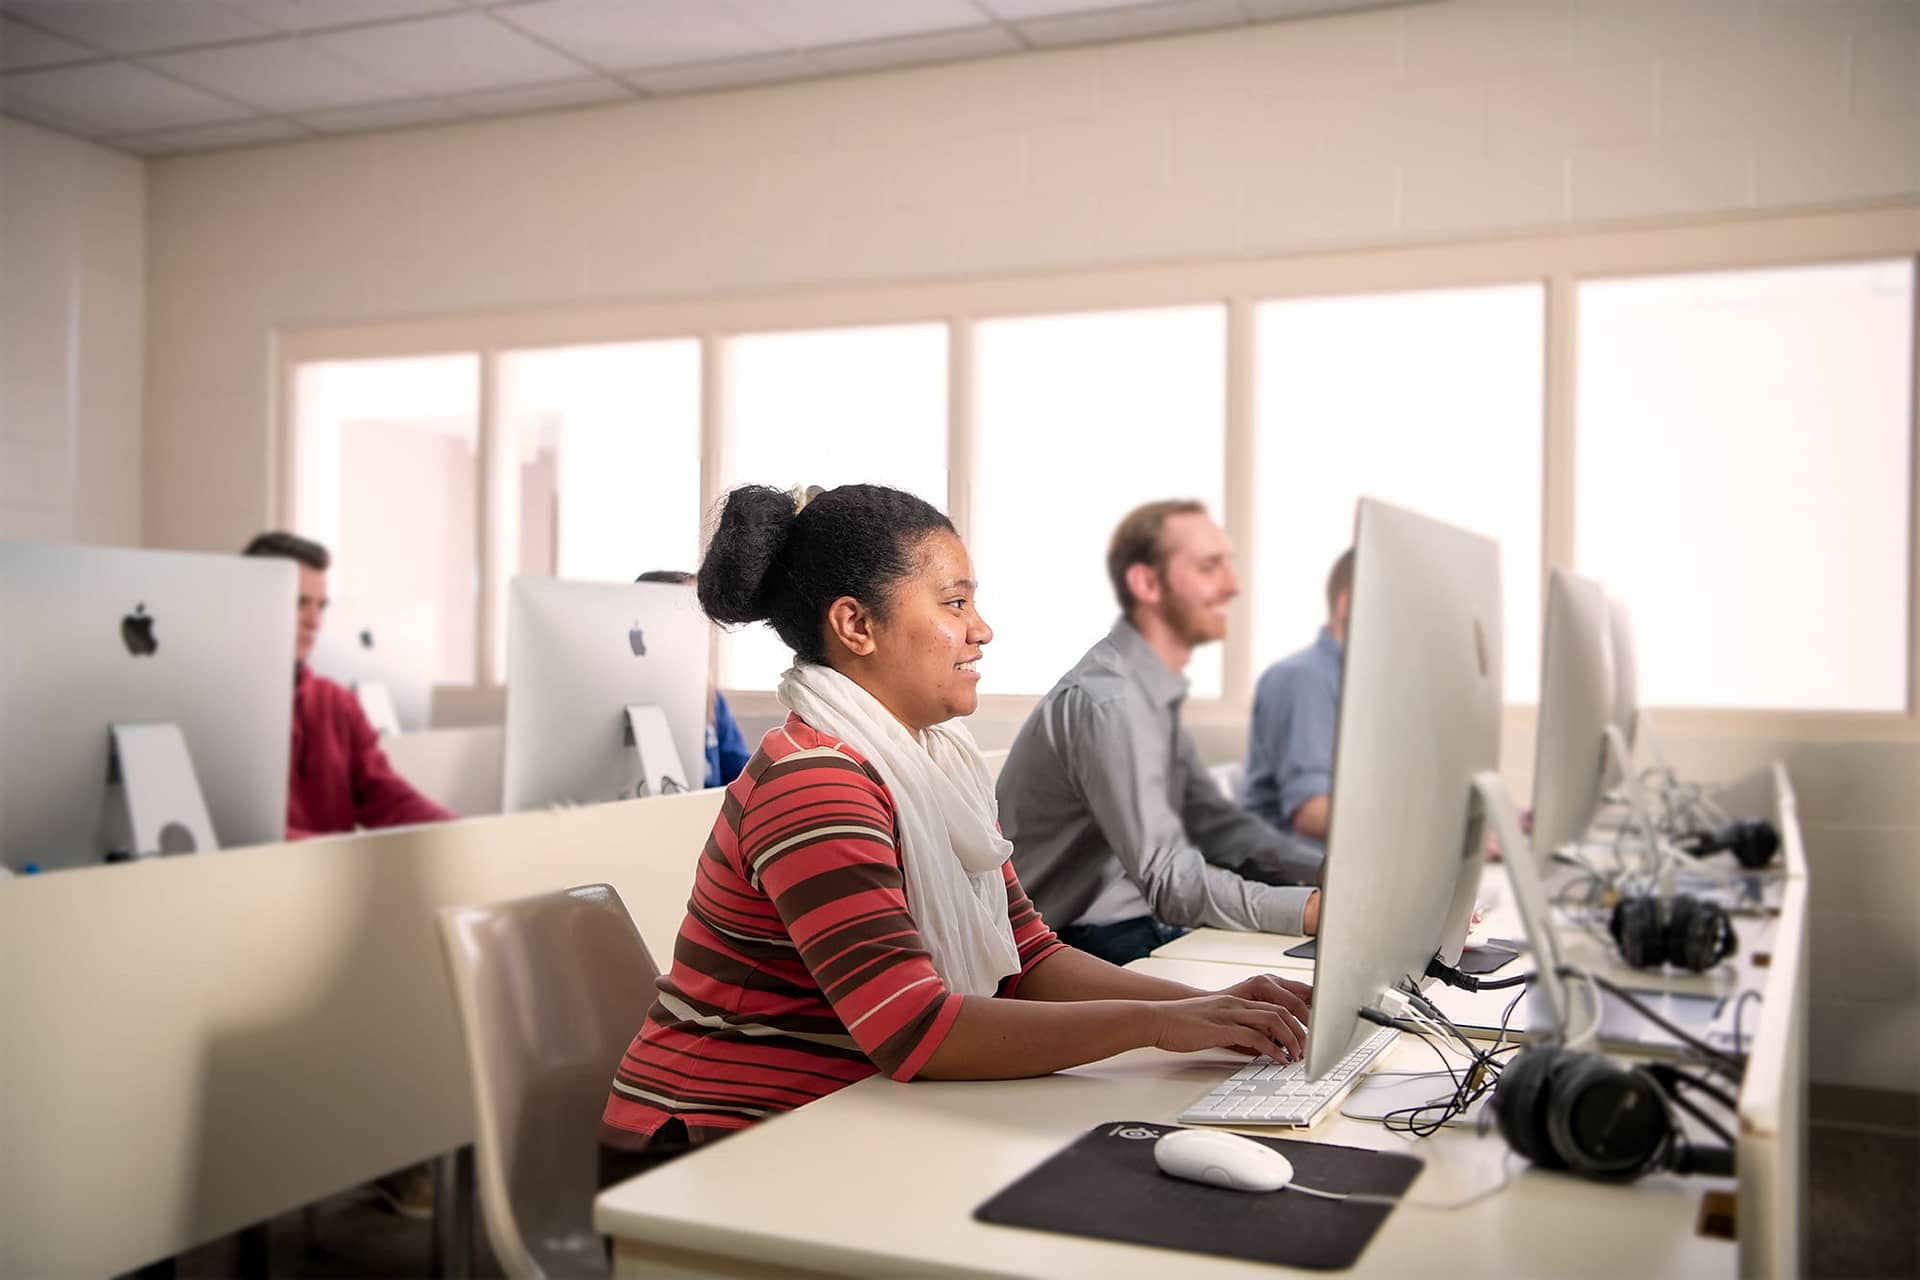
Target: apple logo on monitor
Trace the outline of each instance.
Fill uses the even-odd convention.
[[[643,630],[637,622],[628,630],[628,640],[631,651],[636,656],[645,656],[646,651]]]
[[[370,629],[362,629],[358,635],[358,642],[363,649],[372,650],[375,646],[375,642],[373,634]]]
[[[158,650],[158,642],[154,634],[154,619],[145,613],[144,604],[140,602],[133,613],[122,618],[120,628],[122,640],[129,653],[135,656],[151,656]]]

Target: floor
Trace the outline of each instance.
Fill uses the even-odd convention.
[[[1920,1276],[1920,1135],[1871,1129],[1816,1126],[1810,1132],[1808,1172],[1810,1236],[1809,1274],[1821,1280]]]
[[[1815,1126],[1809,1145],[1810,1276],[1820,1280],[1872,1280],[1920,1277],[1920,1135],[1861,1128]],[[274,1220],[268,1231],[268,1265],[271,1276],[292,1278],[429,1277],[434,1273],[432,1223],[400,1218],[370,1192],[353,1192]],[[176,1271],[179,1280],[236,1276],[242,1269],[237,1243],[224,1239],[180,1257]],[[473,1276],[498,1278],[502,1273],[476,1223]]]

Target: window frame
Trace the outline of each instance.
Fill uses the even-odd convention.
[[[1697,219],[1461,242],[1362,248],[1287,258],[1236,258],[1167,265],[1106,267],[947,281],[831,286],[777,293],[726,294],[274,330],[269,364],[275,389],[267,460],[270,516],[278,520],[293,509],[293,370],[305,362],[474,350],[481,358],[479,493],[490,495],[491,452],[497,449],[497,354],[506,349],[696,337],[702,349],[701,511],[713,508],[727,435],[724,362],[728,337],[760,332],[936,322],[948,325],[948,511],[964,538],[972,527],[973,325],[980,319],[1209,304],[1227,306],[1225,523],[1246,581],[1253,582],[1254,309],[1262,301],[1538,282],[1546,288],[1541,569],[1573,563],[1575,299],[1580,282],[1620,277],[1817,265],[1920,256],[1920,203],[1785,216]],[[1666,734],[1920,742],[1920,502],[1910,497],[1907,686],[1904,712],[1850,712],[1654,707],[1660,728]],[[1189,720],[1224,726],[1244,719],[1256,672],[1251,597],[1243,594],[1231,607],[1221,697],[1191,700]],[[476,505],[481,618],[494,608],[498,557],[482,501]],[[1910,393],[1911,492],[1920,496],[1920,392]],[[982,697],[981,716],[1018,717],[1036,699],[1008,694]],[[770,693],[728,690],[729,700],[748,715],[777,711]],[[1507,740],[1530,742],[1533,707],[1508,704]],[[480,628],[475,670],[491,671],[493,632]],[[1920,384],[1920,324],[1916,324],[1913,369]],[[469,692],[482,704],[499,691],[484,687]]]

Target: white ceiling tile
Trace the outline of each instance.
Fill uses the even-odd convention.
[[[104,51],[121,54],[148,52],[273,34],[272,28],[215,0],[6,0],[7,11],[36,25]]]
[[[142,154],[155,155],[288,141],[310,136],[306,130],[289,121],[264,117],[217,125],[117,137],[108,140],[108,145]]]
[[[0,17],[0,70],[15,70],[33,67],[91,60],[99,56],[83,46],[64,39]]]
[[[728,0],[729,6],[740,19],[776,43],[793,49],[883,39],[987,25],[989,16],[967,0],[887,0],[883,3],[859,0]]]
[[[458,106],[438,99],[413,99],[405,101],[389,102],[324,111],[304,112],[298,117],[301,122],[326,133],[342,133],[444,122],[465,118],[468,113]]]
[[[144,63],[195,84],[275,112],[293,114],[351,106],[411,96],[409,88],[371,74],[339,58],[309,40],[281,39],[146,57]]]
[[[1022,36],[1036,46],[1053,47],[1096,43],[1245,24],[1247,19],[1234,0],[1184,0],[1178,3],[1116,9],[1078,15],[1065,15],[1020,23],[1017,28]]]
[[[635,95],[629,87],[611,79],[595,77],[552,84],[526,86],[459,95],[458,102],[476,112],[483,114],[501,114],[522,111],[540,111],[632,99]]]
[[[628,0],[547,0],[493,10],[500,18],[569,51],[600,68],[621,71],[689,63],[705,63],[779,52],[779,44],[741,21],[720,0],[648,0],[643,4]]]
[[[462,14],[321,34],[310,37],[331,51],[374,73],[423,93],[448,94],[577,78],[586,68],[480,13]]]
[[[75,67],[11,73],[0,78],[0,110],[78,129],[86,134],[134,132],[176,128],[248,117],[252,111],[124,61]]]
[[[1012,21],[1113,9],[1154,3],[1158,0],[979,0],[981,7],[1000,19]]]
[[[796,54],[779,54],[766,57],[733,60],[725,62],[671,67],[635,72],[624,78],[650,93],[665,94],[705,91],[754,84],[771,83],[811,78],[821,74],[821,68],[804,56]]]
[[[346,26],[382,22],[430,14],[459,12],[462,7],[458,0],[223,0],[227,5],[258,21],[288,32],[304,32]]]
[[[986,25],[979,28],[892,40],[866,42],[808,51],[809,57],[833,72],[853,72],[974,58],[1016,52],[1022,47],[1005,29],[996,25]]]

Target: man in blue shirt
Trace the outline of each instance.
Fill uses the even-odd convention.
[[[1257,683],[1251,719],[1245,782],[1246,808],[1275,826],[1323,849],[1328,828],[1333,755],[1353,571],[1353,553],[1350,549],[1337,559],[1326,584],[1328,619],[1312,646],[1270,666]]]
[[[711,716],[707,729],[705,751],[707,773],[704,786],[713,787],[727,785],[741,773],[752,754],[723,696],[716,689],[712,699]]]

